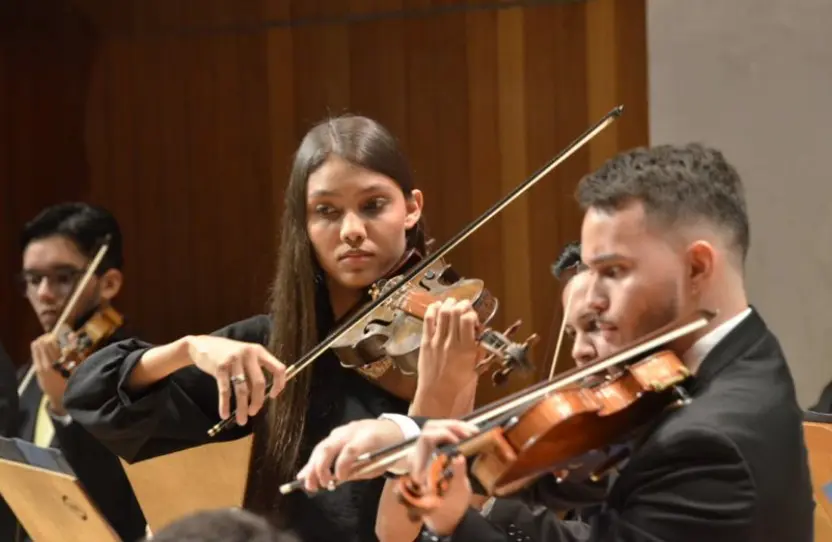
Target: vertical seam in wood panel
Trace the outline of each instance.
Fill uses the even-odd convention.
[[[588,99],[589,123],[593,123],[612,108],[618,105],[619,95],[617,81],[615,20],[617,0],[593,0],[585,4],[587,33]],[[616,122],[606,130],[591,141],[588,146],[590,157],[590,169],[597,169],[618,150],[618,130]]]
[[[501,167],[501,186],[503,195],[523,181],[528,174],[526,144],[525,100],[524,23],[524,9],[516,8],[498,12],[498,70],[500,146],[502,158]],[[513,318],[523,318],[534,329],[531,294],[528,206],[528,194],[516,199],[504,212],[505,216],[502,222],[504,267],[509,278],[506,282],[505,311]]]
[[[276,72],[280,65],[282,72],[294,74],[294,40],[293,31],[289,29],[269,30],[267,37],[267,63],[268,69],[267,80],[269,89],[278,88],[283,89],[278,93],[268,92],[267,104],[270,123],[270,143],[272,190],[272,196],[274,204],[273,225],[273,252],[277,255],[280,239],[281,213],[283,209],[283,191],[277,187],[284,187],[288,182],[286,163],[287,157],[279,154],[289,149],[291,153],[296,118],[280,118],[280,111],[294,111],[285,104],[293,104],[295,100],[294,86],[295,82],[293,75],[290,81],[281,80]],[[283,141],[286,130],[291,135]],[[291,154],[287,160],[292,161]],[[289,67],[284,66],[288,63]]]

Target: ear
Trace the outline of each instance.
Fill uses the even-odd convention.
[[[108,302],[117,296],[122,286],[123,280],[123,275],[121,271],[117,269],[109,269],[99,278],[101,297]]]
[[[405,221],[405,225],[406,229],[410,229],[416,225],[421,217],[423,205],[423,195],[421,191],[417,189],[411,191],[410,197],[405,198],[407,215]]]
[[[691,244],[687,250],[688,270],[687,268],[688,279],[692,290],[695,295],[701,294],[705,287],[705,285],[713,276],[716,259],[716,252],[713,245],[702,239]]]

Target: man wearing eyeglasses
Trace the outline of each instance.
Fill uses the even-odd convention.
[[[51,332],[104,238],[110,236],[109,247],[96,271],[81,293],[65,323],[76,330],[99,308],[111,303],[120,291],[123,280],[122,236],[116,219],[105,209],[82,203],[64,203],[47,208],[25,225],[21,240],[22,260],[21,283],[23,291],[45,333],[31,342],[31,362],[19,370],[19,419],[16,436],[42,447],[53,447],[61,450],[89,495],[123,540],[137,540],[145,534],[145,520],[118,458],[69,417],[62,404],[67,381],[52,365],[60,358],[60,347]],[[107,342],[129,338],[121,328]]]

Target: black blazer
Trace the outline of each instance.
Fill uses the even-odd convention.
[[[58,421],[52,420],[55,431],[50,447],[60,449],[88,494],[117,533],[126,542],[135,542],[145,535],[146,521],[119,459],[80,425],[74,421],[65,426]],[[34,376],[20,398],[20,411],[15,429],[14,436],[30,442],[34,439],[35,424],[43,394]],[[5,517],[11,513],[3,501],[0,507],[0,525],[16,524],[16,520]],[[19,379],[24,376],[30,365],[25,365],[19,372]],[[123,334],[117,334],[112,340],[124,338]],[[13,537],[1,540],[15,540]]]
[[[18,419],[18,403],[16,372],[12,361],[0,343],[0,435],[7,437],[13,437]],[[4,500],[0,496],[0,540],[7,541],[13,541],[17,522]]]
[[[19,404],[16,381],[17,382],[14,364],[0,342],[0,435],[7,437],[12,436],[17,423],[19,408]]]
[[[830,381],[822,391],[816,404],[809,408],[810,411],[822,413],[832,414],[832,383]]]
[[[496,507],[489,520],[470,509],[452,537],[453,542],[497,542],[520,540],[547,542],[573,541],[622,542],[811,542],[813,538],[813,496],[802,427],[802,412],[797,403],[793,380],[779,344],[755,309],[717,345],[702,363],[689,390],[694,402],[664,416],[636,449],[589,524],[560,521],[551,512],[536,510],[517,502],[506,501],[498,514]],[[540,483],[553,485],[550,477]]]

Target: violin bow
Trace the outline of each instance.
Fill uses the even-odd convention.
[[[77,303],[83,290],[84,290],[103,259],[108,249],[111,238],[110,234],[107,234],[102,243],[94,258],[87,267],[83,276],[74,289],[72,295],[66,304],[58,320],[52,330],[53,335],[57,335],[58,331],[65,323],[68,318],[69,314]]]
[[[384,303],[393,295],[466,239],[515,200],[590,141],[622,115],[624,105],[619,105],[607,113],[594,125],[588,129],[522,183],[474,220],[438,249],[427,256],[407,272],[396,286],[380,293],[375,299],[367,304],[300,359],[287,368],[286,383],[296,376],[324,353],[335,342],[347,333],[373,311]],[[236,425],[236,416],[233,412],[229,417],[219,422],[207,431],[209,436],[214,436],[223,430]]]

